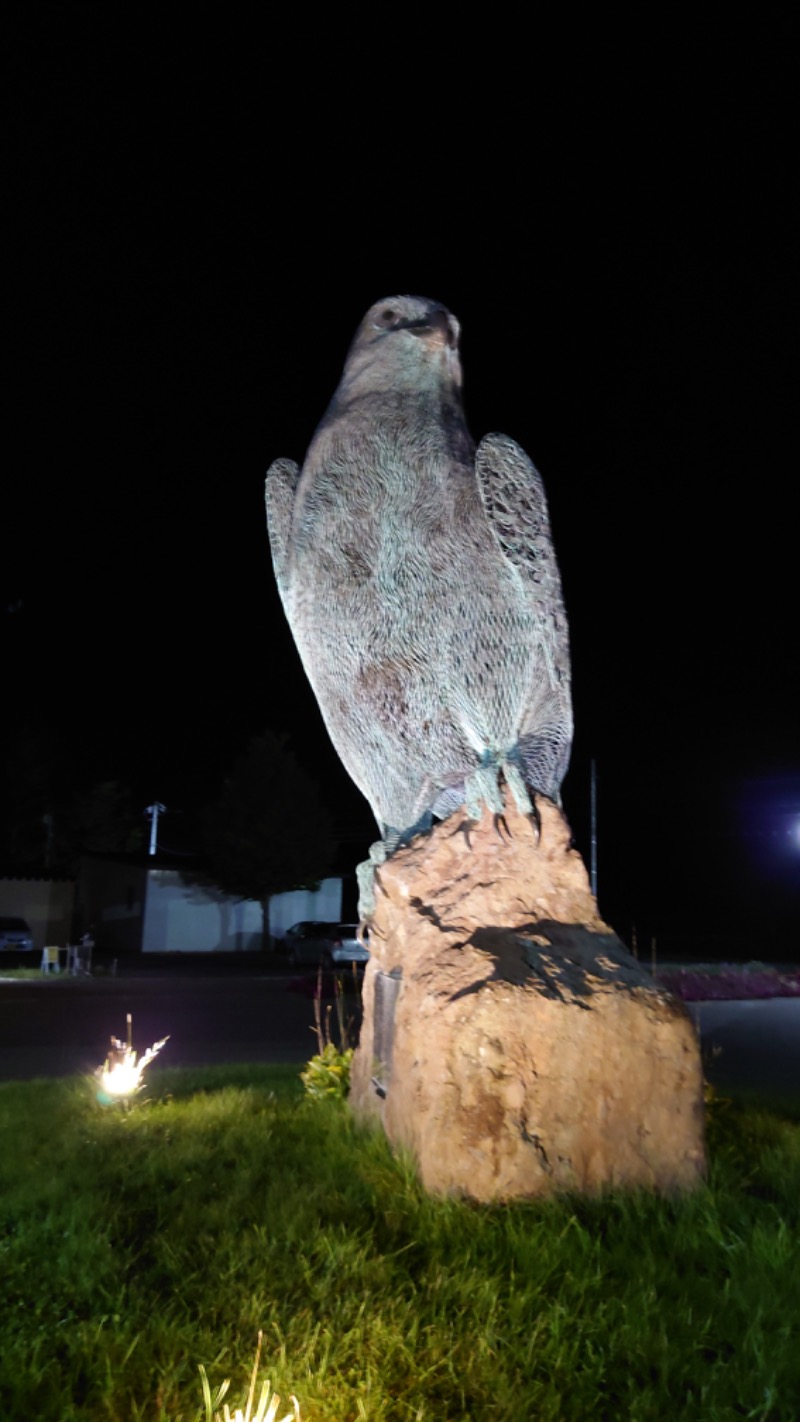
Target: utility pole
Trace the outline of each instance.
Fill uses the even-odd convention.
[[[166,806],[160,802],[156,801],[145,809],[145,814],[149,816],[151,821],[151,826],[149,848],[149,855],[154,856],[157,852],[157,833],[158,817],[160,813],[166,812]]]

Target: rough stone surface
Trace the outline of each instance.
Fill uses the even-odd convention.
[[[599,916],[582,859],[570,846],[570,829],[556,805],[537,798],[542,834],[507,798],[503,819],[486,812],[479,824],[465,823],[457,813],[398,852],[377,873],[377,909],[371,931],[371,959],[365,972],[363,1026],[352,1068],[350,1104],[360,1117],[378,1117],[392,1143],[413,1153],[424,1187],[435,1193],[457,1193],[482,1201],[639,1186],[670,1192],[695,1186],[705,1174],[702,1067],[696,1031],[683,1004],[658,987]],[[394,1037],[385,1031],[386,1005],[394,995]]]

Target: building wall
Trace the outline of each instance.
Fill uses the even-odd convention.
[[[79,909],[83,930],[90,930],[97,946],[104,952],[139,952],[142,945],[142,933],[147,884],[147,873],[141,866],[124,862],[85,857],[81,866]]]
[[[75,889],[73,881],[17,878],[0,880],[0,915],[22,917],[27,921],[33,933],[35,949],[41,950],[45,946],[65,946],[70,940]]]
[[[142,939],[142,950],[152,952],[259,951],[262,946],[262,910],[259,902],[251,900],[237,900],[216,890],[195,885],[187,885],[178,870],[150,870]]]
[[[272,938],[281,938],[293,924],[306,920],[340,922],[342,913],[342,881],[340,877],[323,879],[317,891],[299,890],[273,896],[269,903],[269,931]]]
[[[262,906],[259,901],[237,899],[205,885],[187,883],[179,870],[149,867],[145,864],[85,856],[82,863],[77,906],[81,930],[90,930],[101,953],[257,951],[264,947]],[[342,879],[324,879],[318,891],[299,891],[273,896],[269,905],[269,934],[280,937],[293,924],[303,919],[341,920]]]

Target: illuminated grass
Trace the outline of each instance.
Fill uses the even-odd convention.
[[[53,983],[73,981],[72,975],[65,972],[43,972],[40,966],[25,968],[16,967],[12,968],[6,968],[0,963],[0,980],[9,981]]]
[[[394,1159],[381,1138],[356,1129],[344,1105],[305,1097],[295,1068],[247,1067],[181,1071],[151,1068],[145,1099],[128,1111],[98,1106],[89,1083],[77,1080],[0,1085],[0,1417],[41,1422],[199,1422],[204,1416],[200,1364],[213,1390],[229,1377],[231,1408],[247,1396],[258,1331],[264,1330],[260,1374],[285,1401],[297,1395],[303,1422],[468,1422],[562,1422],[566,1419],[796,1420],[800,1385],[797,1291],[800,1262],[800,1108],[715,1104],[710,1130],[712,1167],[709,1186],[688,1199],[670,1202],[643,1195],[487,1208],[425,1197],[406,1162]]]

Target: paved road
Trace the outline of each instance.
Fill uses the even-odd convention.
[[[275,974],[259,978],[129,978],[70,979],[56,983],[0,982],[0,1080],[29,1079],[35,1076],[58,1076],[91,1071],[103,1062],[111,1035],[126,1040],[126,1013],[132,1013],[133,1044],[139,1053],[165,1036],[171,1038],[159,1057],[159,1066],[192,1066],[230,1062],[303,1063],[317,1050],[312,999],[289,988],[296,979]]]
[[[0,1081],[92,1071],[103,1061],[110,1036],[126,1037],[126,1012],[132,1013],[134,1046],[140,1052],[165,1035],[171,1038],[158,1061],[165,1066],[190,1066],[228,1062],[304,1063],[316,1049],[312,998],[292,989],[298,979],[275,973],[253,978],[195,978],[181,977],[72,979],[58,983],[0,983]],[[751,1088],[800,1093],[800,998],[691,1005],[705,1049],[720,1049],[707,1064],[708,1077],[720,1088]]]
[[[700,1032],[706,1060],[706,1076],[716,1087],[732,1089],[751,1088],[800,1095],[800,997],[736,1002],[709,1002],[690,1005],[690,1011]]]

